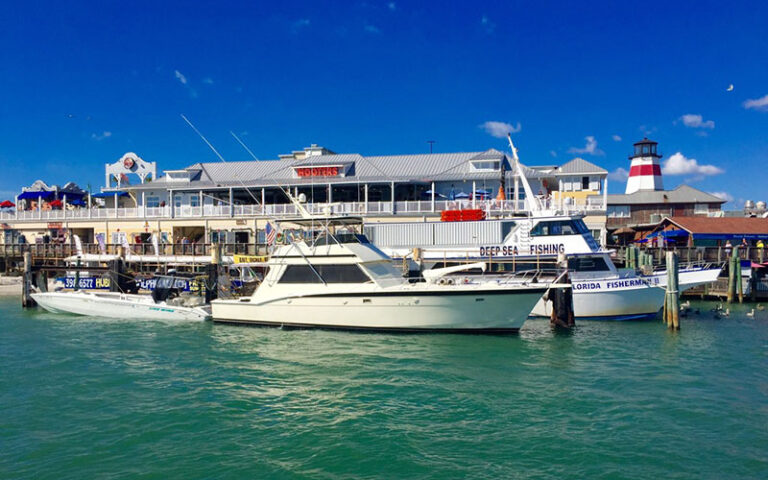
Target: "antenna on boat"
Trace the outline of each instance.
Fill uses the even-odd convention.
[[[219,153],[200,131],[189,121],[185,115],[180,114],[181,118],[192,128],[217,156],[222,162],[227,163],[224,159]]]
[[[257,161],[259,160],[255,155],[246,145],[234,132],[230,130],[230,133],[245,150],[250,154],[253,159]]]
[[[524,173],[521,168],[517,152],[517,148],[515,147],[511,138],[511,134],[508,133],[507,137],[511,150],[517,173],[523,185],[526,197],[525,199],[528,210],[532,213],[537,213],[541,211],[542,207],[539,199],[535,197]]]

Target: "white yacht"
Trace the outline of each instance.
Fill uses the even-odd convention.
[[[357,231],[363,222],[358,217],[335,218],[292,220],[294,224],[323,231],[311,244],[301,241],[277,247],[267,262],[269,269],[262,283],[250,297],[212,301],[212,314],[215,322],[241,323],[280,326],[334,328],[363,330],[481,332],[518,332],[532,308],[550,286],[546,284],[498,280],[485,282],[457,282],[445,275],[478,265],[430,271],[425,282],[410,283],[394,265],[392,260]],[[563,285],[550,285],[555,288]]]
[[[156,286],[151,295],[93,291],[61,291],[32,293],[31,297],[44,309],[53,313],[63,313],[90,316],[127,319],[203,321],[210,318],[210,306],[204,305],[202,297],[177,296],[179,290],[174,288],[175,278],[163,276],[158,278]]]

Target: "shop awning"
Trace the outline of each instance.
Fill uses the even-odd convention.
[[[92,194],[92,198],[112,198],[116,195],[119,197],[126,197],[130,195],[126,192],[99,192],[101,193]]]
[[[671,238],[686,237],[690,234],[684,230],[666,230],[664,231],[653,232],[645,237],[648,239],[657,237],[661,235],[664,238]]]

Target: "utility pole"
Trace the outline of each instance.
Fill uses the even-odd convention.
[[[436,143],[434,140],[430,140],[425,143],[428,143],[430,146],[430,154],[434,153],[433,152],[433,144]]]

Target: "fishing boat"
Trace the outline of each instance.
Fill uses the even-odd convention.
[[[472,262],[486,262],[494,271],[521,272],[553,269],[557,258],[564,256],[568,258],[568,269],[573,288],[574,316],[578,319],[634,320],[654,317],[662,307],[667,279],[666,270],[640,271],[632,269],[618,269],[614,264],[610,252],[602,249],[580,217],[565,215],[560,212],[544,209],[533,193],[519,164],[516,149],[510,139],[513,158],[526,195],[527,216],[505,219],[462,222],[407,222],[366,225],[366,232],[374,243],[386,253],[396,258],[415,259],[421,269],[437,268]],[[678,274],[680,291],[715,281],[723,265],[707,264],[681,266]],[[531,312],[532,316],[549,316],[551,305],[541,300]]]
[[[133,294],[117,292],[85,291],[61,291],[32,293],[31,297],[43,308],[49,312],[124,319],[203,321],[210,318],[210,306],[204,304],[203,297],[179,295],[176,276],[159,276],[152,294]]]
[[[212,301],[212,315],[215,322],[237,323],[291,327],[307,327],[414,332],[431,331],[491,333],[514,333],[520,329],[531,310],[548,288],[560,288],[564,285],[501,280],[478,283],[456,282],[449,275],[465,268],[477,268],[485,264],[462,266],[428,272],[425,281],[411,282],[393,264],[392,259],[371,243],[361,231],[362,219],[357,217],[306,218],[279,222],[322,231],[313,241],[298,240],[275,248],[267,262],[268,271],[263,281],[251,296],[227,300],[220,299]]]

